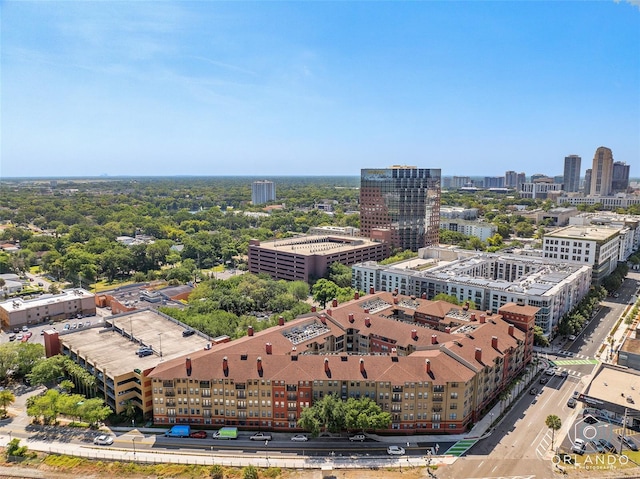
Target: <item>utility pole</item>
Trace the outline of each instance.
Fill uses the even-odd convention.
[[[624,445],[624,439],[626,432],[626,424],[628,408],[626,406],[623,421],[623,427],[622,434],[620,438],[620,454],[622,454],[622,450]]]

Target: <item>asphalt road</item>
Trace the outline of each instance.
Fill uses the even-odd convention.
[[[451,465],[437,472],[440,479],[464,479],[490,477],[546,478],[554,475],[551,431],[545,426],[545,419],[550,413],[560,417],[563,427],[554,436],[554,448],[564,441],[570,447],[572,437],[576,436],[576,426],[580,426],[582,419],[580,408],[572,409],[566,405],[575,390],[580,391],[584,389],[597,365],[592,359],[597,355],[602,344],[606,342],[611,329],[628,304],[632,304],[636,300],[640,281],[640,273],[630,272],[624,283],[618,291],[619,296],[606,298],[598,312],[573,342],[554,349],[554,353],[541,355],[546,359],[563,363],[557,371],[567,370],[568,375],[565,379],[556,374],[543,386],[537,379],[534,385],[540,392],[534,396],[525,392],[507,413],[489,437],[479,441],[461,458]],[[612,434],[608,431],[603,431],[603,436]],[[568,350],[571,354],[559,353]]]

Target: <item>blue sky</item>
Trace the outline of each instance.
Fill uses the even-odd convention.
[[[561,175],[565,155],[582,155],[582,172],[590,166],[597,146],[611,147],[615,160],[631,164],[631,176],[640,176],[640,9],[637,1],[386,2],[370,1],[351,2],[85,1],[7,1],[1,4],[1,140],[0,177],[126,175],[359,175],[361,168],[403,164],[442,169],[443,175],[499,176],[508,170]]]

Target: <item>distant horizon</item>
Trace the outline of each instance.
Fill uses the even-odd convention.
[[[104,0],[99,2],[22,0],[2,3],[0,60],[2,108],[1,178],[45,177],[194,176],[232,176],[247,172],[261,176],[285,176],[298,170],[308,175],[358,176],[361,167],[376,168],[399,163],[443,170],[444,176],[502,176],[507,169],[559,176],[564,170],[564,158],[574,153],[582,158],[581,175],[590,166],[597,147],[610,147],[614,160],[640,166],[640,3],[636,0],[525,2],[229,2]]]
[[[228,174],[230,175],[124,175],[72,176],[45,176],[23,177],[0,177],[0,183],[10,181],[15,181],[19,180],[24,181],[79,180],[138,179],[160,179],[181,178],[185,179],[192,178],[240,178],[270,180],[280,178],[350,178],[359,179],[361,175],[327,175],[323,174],[307,175],[236,175]],[[504,177],[504,175],[441,175],[441,178],[466,177],[473,179],[480,180],[486,177]],[[640,177],[629,177],[630,182],[640,182]],[[530,179],[531,174],[524,174]],[[585,177],[582,174],[580,178],[582,181]],[[549,175],[549,177],[558,176],[563,175]],[[541,173],[533,173],[534,176]]]

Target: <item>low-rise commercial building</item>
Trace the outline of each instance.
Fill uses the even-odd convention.
[[[44,294],[34,299],[28,299],[16,298],[0,303],[0,318],[3,328],[8,328],[41,323],[47,321],[56,321],[73,318],[80,316],[95,315],[96,307],[94,294],[80,288],[64,290],[57,294]]]
[[[535,310],[522,308],[522,315],[530,318],[523,323],[524,332],[500,315],[470,310],[450,305],[440,305],[441,316],[434,326],[423,321],[428,316],[433,320],[437,314],[432,302],[425,299],[386,293],[374,293],[338,306],[336,302],[323,312],[314,311],[287,323],[281,318],[279,325],[257,333],[250,329],[246,337],[158,364],[150,374],[153,391],[153,417],[156,424],[188,424],[295,430],[302,410],[327,394],[334,394],[344,400],[351,398],[370,398],[392,417],[389,431],[409,433],[459,433],[465,431],[512,380],[522,372],[531,356],[532,342],[528,338],[529,331],[533,329]]]

